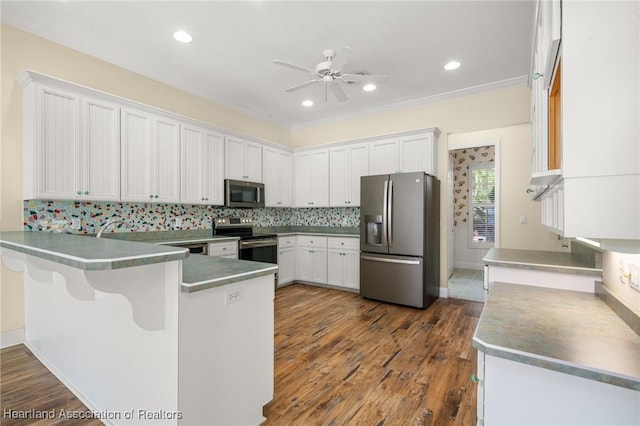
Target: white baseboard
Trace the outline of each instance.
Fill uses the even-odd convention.
[[[484,266],[484,263],[468,262],[455,261],[455,267],[461,269],[482,270],[483,270]]]
[[[0,334],[0,349],[24,343],[24,337],[25,335],[24,328],[20,328],[20,329],[4,332]]]
[[[439,287],[439,297],[442,298],[448,298],[448,288],[446,287]]]

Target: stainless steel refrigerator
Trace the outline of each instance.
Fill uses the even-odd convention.
[[[420,172],[398,174],[367,176],[361,178],[360,231],[360,294],[366,298],[421,308],[425,308],[439,297],[440,235],[440,182],[436,177]]]

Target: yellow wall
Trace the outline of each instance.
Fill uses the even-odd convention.
[[[522,175],[528,170],[529,146],[527,125],[515,126],[529,121],[529,90],[525,87],[514,87],[389,111],[325,124],[288,129],[250,117],[92,57],[3,24],[1,34],[2,141],[0,147],[1,181],[0,230],[22,230],[22,91],[14,78],[26,68],[187,116],[248,135],[295,147],[304,147],[437,126],[442,132],[439,140],[438,157],[439,178],[446,184],[447,152],[448,134],[498,129],[514,142],[508,149],[508,159],[513,162],[511,168],[519,172],[517,184],[503,186],[503,191],[524,192]],[[7,270],[2,266],[0,297],[2,322],[0,332],[23,328],[22,276]],[[503,236],[511,247],[522,247],[530,236],[547,232],[534,224],[539,222],[535,216],[537,205],[522,207],[533,212],[528,214],[531,226],[527,227],[526,238],[518,238],[524,229],[515,225],[508,235],[503,230]],[[446,219],[447,193],[442,191],[442,264],[441,284],[446,287]],[[514,203],[513,212],[503,215],[510,220],[522,214]]]

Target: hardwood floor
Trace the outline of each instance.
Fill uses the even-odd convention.
[[[367,300],[350,293],[296,284],[278,290],[276,300],[275,343],[275,399],[265,407],[266,425],[474,425],[476,421],[476,388],[469,378],[476,370],[476,351],[471,346],[471,341],[482,307],[481,303],[450,299],[439,299],[425,311]]]
[[[275,349],[275,399],[265,407],[266,425],[475,425],[476,389],[469,377],[476,371],[476,352],[471,346],[471,339],[482,307],[481,303],[452,299],[439,299],[425,311],[370,301],[351,293],[297,284],[278,289],[276,294]],[[99,420],[81,420],[67,421],[9,419],[4,416],[5,410],[26,411],[82,411],[86,409],[79,400],[54,377],[30,352],[23,344],[0,350],[0,406],[3,413],[1,425],[23,425],[100,425]]]
[[[18,345],[0,350],[0,410],[3,414],[0,418],[0,425],[73,425],[100,426],[104,423],[96,419],[71,419],[67,418],[75,415],[77,417],[88,412],[86,406],[79,400],[52,374],[35,357],[25,345]]]

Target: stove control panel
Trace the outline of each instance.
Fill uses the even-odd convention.
[[[253,225],[253,221],[251,218],[235,217],[220,217],[214,219],[214,228],[224,228],[228,227],[232,228],[245,227],[250,227]]]

